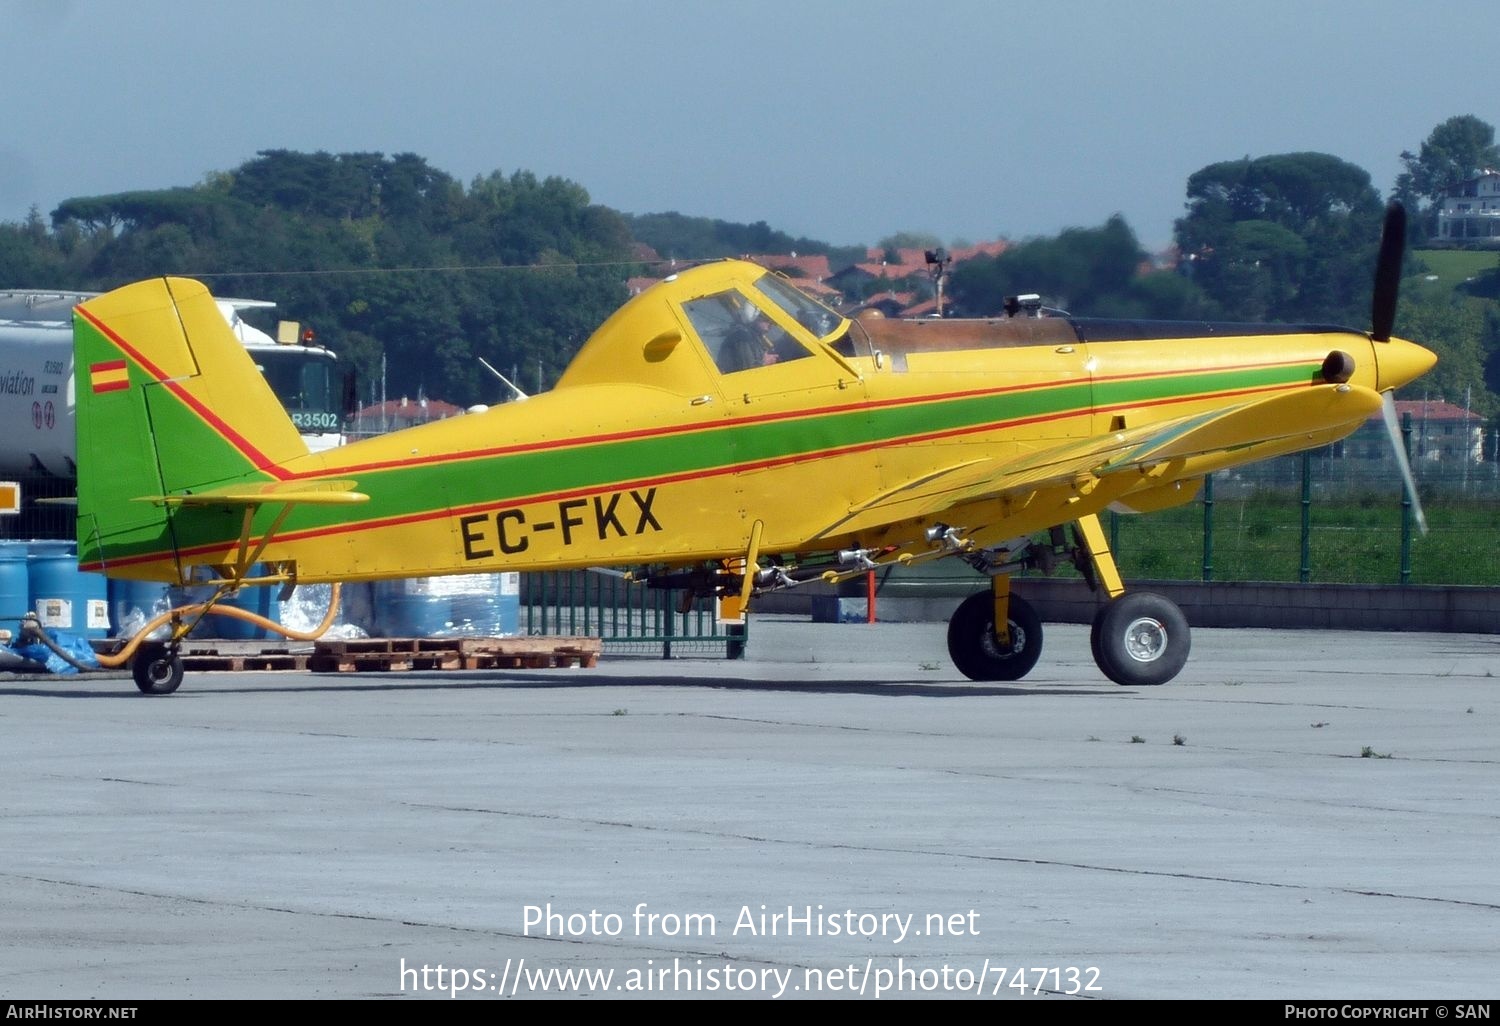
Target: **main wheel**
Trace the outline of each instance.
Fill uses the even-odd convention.
[[[1090,639],[1090,648],[1092,656],[1097,666],[1103,666],[1100,647],[1100,635],[1103,618],[1110,608],[1110,604],[1106,603],[1097,610],[1091,622]]]
[[[1190,631],[1185,617],[1179,608],[1165,597],[1148,592],[1126,593],[1114,600],[1095,617],[1091,640],[1096,662],[1103,673],[1116,683],[1129,686],[1161,685],[1174,678],[1185,665],[1190,649]]]
[[[139,691],[146,694],[169,694],[177,690],[183,678],[184,668],[180,656],[175,652],[169,652],[166,646],[158,644],[145,644],[139,648],[131,661],[132,676]]]
[[[1043,638],[1041,621],[1030,604],[1018,596],[1010,595],[1008,618],[1010,644],[1002,648],[994,632],[994,605],[991,593],[980,592],[965,599],[950,619],[947,638],[949,653],[955,667],[969,679],[979,681],[1012,681],[1021,679],[1032,670],[1040,656]]]

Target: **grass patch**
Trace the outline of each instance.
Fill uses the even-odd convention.
[[[1401,485],[1361,459],[1313,459],[1314,496],[1309,509],[1309,582],[1321,584],[1401,584]],[[1300,472],[1292,463],[1258,465],[1269,469],[1250,483],[1217,478],[1213,517],[1212,581],[1298,582],[1301,568],[1301,527]],[[1422,496],[1430,530],[1424,537],[1413,528],[1410,545],[1411,584],[1500,586],[1500,547],[1493,542],[1500,530],[1500,474],[1493,463],[1472,468],[1470,495],[1444,490]],[[1203,581],[1204,577],[1204,507],[1201,497],[1182,506],[1144,515],[1103,514],[1101,521],[1125,580]],[[893,572],[888,594],[919,595],[940,586],[973,591],[985,585],[985,577],[949,559]],[[1053,572],[1059,578],[1077,573],[1064,563]]]
[[[1441,287],[1450,290],[1473,278],[1495,269],[1500,259],[1494,250],[1420,250],[1413,253],[1414,266],[1418,267],[1418,273],[1403,281],[1403,290],[1409,284],[1413,290]],[[1429,275],[1436,276],[1436,281],[1427,280]]]
[[[1309,510],[1309,566],[1313,583],[1393,584],[1401,581],[1401,513],[1398,498],[1377,505],[1360,499],[1315,500]],[[1215,501],[1213,515],[1212,579],[1218,581],[1298,581],[1301,569],[1301,505],[1299,497],[1271,494]],[[1411,584],[1500,585],[1500,548],[1492,543],[1500,521],[1500,500],[1438,496],[1424,503],[1430,527],[1427,536],[1412,532]],[[1204,515],[1201,501],[1146,516],[1118,517],[1116,557],[1126,579],[1203,580],[1204,548]]]

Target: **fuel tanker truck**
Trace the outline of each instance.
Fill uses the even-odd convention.
[[[38,290],[0,290],[0,479],[37,478],[70,481],[76,477],[72,308],[97,293]],[[275,304],[260,300],[219,299],[219,309],[299,428],[312,451],[321,451],[343,443],[341,431],[346,392],[344,375],[333,353],[302,336],[294,322],[281,322],[275,339],[242,318],[244,310],[272,308]]]

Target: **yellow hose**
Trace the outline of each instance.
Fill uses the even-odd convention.
[[[112,669],[124,666],[153,631],[188,614],[196,614],[200,617],[211,608],[215,614],[240,619],[284,636],[292,640],[311,641],[320,637],[329,629],[338,613],[341,585],[335,581],[332,585],[329,607],[322,622],[312,631],[296,631],[258,614],[233,606],[219,606],[213,603],[200,603],[173,608],[154,617],[117,652],[109,655],[101,654],[96,656],[101,666]]]

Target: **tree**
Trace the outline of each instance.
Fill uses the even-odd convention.
[[[1403,302],[1398,309],[1396,334],[1430,348],[1438,357],[1437,367],[1402,391],[1405,398],[1429,396],[1462,405],[1467,399],[1475,413],[1488,416],[1496,407],[1494,394],[1486,388],[1486,366],[1487,304],[1456,295]]]
[[[841,258],[850,263],[863,258],[863,248],[857,247],[837,248],[816,240],[793,236],[770,228],[764,221],[745,224],[668,212],[639,215],[623,215],[628,229],[635,239],[651,247],[664,259],[693,260],[770,253],[829,253],[832,263],[839,264]]]
[[[939,237],[931,233],[911,231],[899,231],[879,240],[876,245],[885,254],[888,261],[899,262],[899,251],[903,249],[928,251],[938,249],[943,245]]]
[[[1413,200],[1438,203],[1447,187],[1472,177],[1486,168],[1500,168],[1500,147],[1496,147],[1494,127],[1472,115],[1451,117],[1435,128],[1416,154],[1403,150],[1401,157],[1406,169],[1397,179],[1395,194],[1415,210],[1418,205]]]
[[[1087,316],[1177,316],[1201,308],[1190,285],[1171,287],[1144,284],[1139,272],[1146,256],[1124,218],[1116,214],[1099,228],[1071,228],[1051,238],[1030,239],[1008,249],[995,258],[974,258],[954,268],[950,292],[956,307],[966,315],[987,316],[999,313],[1007,296],[1025,293],[1041,293],[1051,305],[1066,306],[1071,313]]]
[[[209,174],[193,187],[71,198],[54,211],[50,237],[44,225],[0,226],[0,270],[11,267],[14,281],[69,285],[68,275],[44,273],[51,263],[71,273],[80,287],[105,288],[138,278],[175,273],[206,274],[215,293],[274,300],[284,316],[302,321],[368,375],[381,367],[401,389],[467,405],[493,391],[475,356],[505,367],[520,363],[552,380],[577,346],[624,298],[631,235],[620,214],[591,202],[584,187],[560,177],[541,178],[528,171],[480,176],[469,190],[415,154],[297,152],[267,149],[232,171]]]
[[[1176,224],[1176,241],[1195,279],[1229,317],[1248,320],[1339,321],[1363,325],[1368,317],[1370,276],[1380,231],[1382,205],[1366,171],[1330,155],[1318,153],[1292,153],[1211,164],[1192,175],[1187,183],[1188,214]]]
[[[18,224],[0,224],[0,285],[22,287],[45,287],[66,288],[72,286],[75,278],[56,239],[49,235],[39,212],[33,206],[25,222]]]

